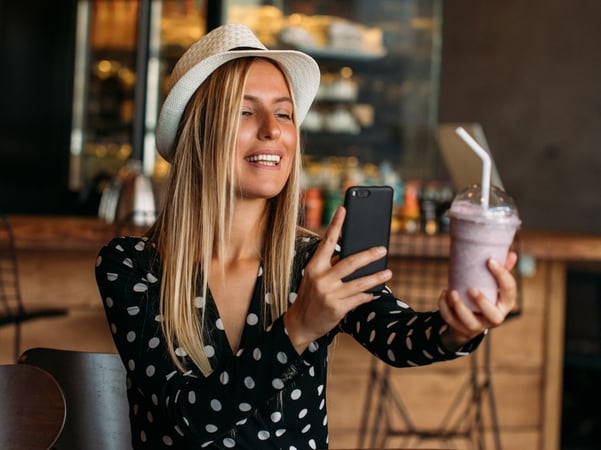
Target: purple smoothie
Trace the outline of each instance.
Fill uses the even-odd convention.
[[[513,200],[501,189],[492,186],[489,196],[489,208],[483,209],[481,202],[480,185],[473,185],[466,189],[455,198],[448,213],[450,220],[450,235],[451,239],[449,281],[449,288],[457,290],[468,307],[474,311],[479,309],[468,299],[467,290],[472,287],[479,288],[491,302],[495,303],[497,299],[498,287],[496,280],[487,267],[487,261],[492,258],[503,264],[506,259],[508,251],[520,222]]]

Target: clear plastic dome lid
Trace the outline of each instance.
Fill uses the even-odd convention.
[[[495,186],[491,186],[489,193],[488,208],[484,209],[481,187],[479,184],[473,184],[468,187],[455,196],[448,213],[449,217],[487,222],[492,221],[517,227],[521,223],[516,206],[512,198],[503,190]]]

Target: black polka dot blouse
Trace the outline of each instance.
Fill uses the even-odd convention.
[[[481,336],[456,352],[451,352],[443,347],[439,336],[446,326],[438,313],[416,313],[385,289],[377,299],[350,312],[336,328],[309,346],[302,355],[297,354],[288,337],[282,318],[271,319],[262,304],[269,301],[269,293],[263,293],[262,270],[259,271],[238,353],[231,352],[216,306],[209,294],[206,299],[196,298],[197,308],[204,308],[206,324],[205,350],[214,371],[206,378],[195,368],[181,349],[175,350],[187,370],[179,371],[170,359],[160,325],[159,302],[161,267],[153,244],[145,238],[122,237],[114,239],[100,251],[96,265],[96,277],[113,338],[127,371],[127,384],[133,449],[144,449],[324,449],[328,448],[328,420],[326,402],[327,347],[338,332],[349,333],[369,351],[384,361],[396,367],[416,366],[449,359],[473,351],[480,342]],[[296,252],[297,275],[292,284],[289,300],[293,304],[302,275],[302,269],[315,249],[318,238],[298,238]]]

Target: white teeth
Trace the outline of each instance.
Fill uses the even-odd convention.
[[[269,166],[273,166],[277,165],[281,161],[281,157],[277,155],[269,154],[263,155],[256,155],[247,157],[246,160],[250,162],[255,162],[263,164]]]

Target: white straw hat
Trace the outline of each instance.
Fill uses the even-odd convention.
[[[296,105],[295,115],[297,123],[302,123],[316,94],[320,80],[319,67],[313,58],[302,52],[291,50],[268,50],[258,39],[249,28],[240,24],[227,24],[215,29],[204,36],[187,50],[178,61],[172,71],[168,87],[169,91],[160,111],[156,129],[156,140],[158,152],[167,160],[171,162],[175,150],[174,143],[181,117],[187,104],[200,85],[208,78],[211,73],[226,62],[239,58],[256,56],[270,59],[276,61],[286,73],[291,83],[292,94]]]

